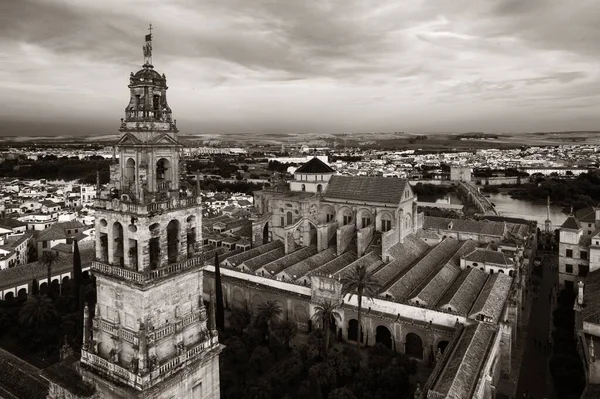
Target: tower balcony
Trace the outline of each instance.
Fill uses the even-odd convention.
[[[141,272],[125,268],[121,266],[112,265],[98,259],[92,260],[91,269],[94,273],[119,279],[133,283],[137,285],[145,285],[181,272],[189,270],[196,267],[200,267],[203,263],[203,258],[200,256],[195,256],[179,262],[170,264],[164,267],[156,269],[151,269]]]
[[[138,203],[117,198],[96,198],[94,201],[94,208],[102,210],[110,210],[118,212],[132,213],[138,215],[150,215],[164,211],[196,207],[200,206],[201,202],[201,196],[197,196],[195,197],[191,197],[181,198],[173,197],[160,201],[144,203]]]
[[[150,388],[170,377],[183,369],[191,363],[200,359],[209,354],[216,355],[222,349],[217,336],[207,332],[203,341],[184,350],[180,353],[173,357],[157,364],[152,364],[149,369],[143,370],[132,366],[126,367],[120,364],[121,362],[108,360],[98,354],[86,349],[81,349],[81,363],[111,380],[120,382],[133,388],[140,391]]]

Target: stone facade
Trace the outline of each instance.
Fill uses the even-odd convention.
[[[203,300],[203,259],[199,250],[202,244],[202,215],[200,193],[179,192],[179,153],[181,146],[178,142],[176,127],[166,100],[166,77],[155,72],[150,62],[151,44],[147,41],[144,68],[130,77],[130,101],[120,128],[122,135],[116,146],[120,162],[111,164],[111,179],[108,189],[95,198],[96,234],[95,258],[90,268],[96,277],[97,301],[93,309],[85,308],[83,349],[78,369],[86,382],[95,387],[94,397],[129,398],[175,398],[216,399],[220,397],[218,356],[222,349],[213,323],[209,322]],[[51,398],[67,397],[67,390],[52,383]]]

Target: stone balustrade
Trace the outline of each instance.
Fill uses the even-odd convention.
[[[116,323],[111,322],[103,319],[94,318],[92,321],[92,326],[96,329],[101,330],[111,335],[119,337],[126,341],[136,345],[138,344],[138,336],[137,332],[132,331],[126,328],[120,326]]]
[[[103,198],[96,198],[94,201],[94,207],[100,209],[113,210],[119,212],[123,212],[132,213],[140,215],[146,215],[167,210],[182,209],[190,207],[195,207],[201,205],[201,197],[172,198],[163,201],[146,203],[136,203],[128,201],[123,201],[117,198],[113,199]]]
[[[103,274],[132,282],[136,284],[141,284],[150,283],[155,280],[175,274],[181,271],[188,270],[195,267],[201,266],[203,262],[201,257],[192,257],[180,262],[170,264],[160,269],[148,270],[144,272],[139,272],[119,266],[111,265],[100,260],[96,259],[92,261],[91,270],[95,273]]]
[[[81,354],[81,362],[92,367],[106,372],[107,374],[117,378],[127,385],[139,390],[146,389],[156,384],[185,367],[189,363],[194,361],[205,352],[219,345],[218,337],[209,336],[206,340],[192,347],[186,351],[159,365],[149,373],[145,373],[141,370],[135,373],[117,363],[108,360],[98,355],[82,349]]]

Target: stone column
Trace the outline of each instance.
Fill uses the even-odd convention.
[[[114,260],[114,238],[113,233],[114,227],[110,224],[109,223],[107,230],[107,244],[108,258],[108,262],[109,264],[113,264]]]
[[[403,241],[403,236],[404,232],[403,225],[404,215],[404,211],[403,209],[399,209],[397,210],[396,219],[396,226],[398,237],[398,242],[402,243]]]
[[[179,255],[178,257],[178,261],[181,261],[187,258],[187,222],[183,221],[184,222],[180,221],[179,227],[180,226],[179,236],[178,251]]]
[[[123,243],[123,258],[124,258],[123,262],[124,268],[130,268],[131,266],[129,256],[129,229],[127,224],[123,228],[123,235],[122,239]]]
[[[102,259],[102,254],[101,237],[101,233],[99,228],[100,226],[99,222],[96,222],[95,225],[95,255],[96,259]]]

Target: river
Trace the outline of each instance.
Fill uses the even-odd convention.
[[[529,201],[511,198],[509,194],[503,193],[497,194],[490,194],[489,200],[495,205],[495,209],[503,216],[516,217],[531,220],[536,220],[538,223],[538,227],[543,228],[547,215],[547,206],[542,203],[534,203]],[[554,227],[557,228],[565,221],[568,215],[562,212],[562,208],[550,205],[550,219]]]
[[[545,204],[541,203],[535,203],[523,200],[511,198],[507,193],[500,193],[496,194],[491,194],[488,198],[495,206],[496,210],[503,216],[527,219],[537,221],[538,227],[543,228],[547,215],[547,208]],[[555,229],[558,227],[566,220],[567,216],[561,209],[562,208],[550,205],[550,218]],[[422,197],[418,199],[427,202],[461,204],[462,202],[455,193],[449,193],[442,198]]]

